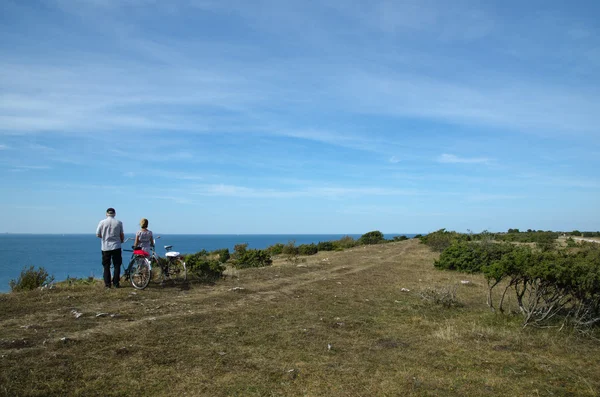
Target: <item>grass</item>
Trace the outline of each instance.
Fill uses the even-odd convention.
[[[481,277],[433,269],[435,255],[417,241],[408,241],[350,249],[342,252],[322,252],[296,264],[280,258],[271,267],[230,271],[227,278],[214,284],[171,285],[161,289],[155,282],[142,292],[129,288],[105,291],[102,285],[61,285],[54,289],[0,295],[0,395],[74,395],[301,396],[503,396],[508,395],[531,396],[596,396],[600,391],[600,343],[590,336],[584,337],[568,330],[522,328],[520,317],[490,313],[485,304],[486,284]],[[423,291],[456,289],[457,306],[445,307],[422,298]]]

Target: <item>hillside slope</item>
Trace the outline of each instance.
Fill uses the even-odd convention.
[[[66,287],[0,296],[0,395],[70,395],[315,396],[438,395],[442,396],[569,395],[597,395],[600,390],[600,346],[597,341],[554,329],[521,329],[519,316],[495,315],[485,307],[485,282],[482,277],[435,270],[432,265],[436,255],[413,239],[408,241],[356,248],[341,252],[321,252],[296,264],[277,259],[272,267],[234,271],[214,285],[193,284],[162,287],[152,283],[144,292],[128,288],[104,291],[102,285]],[[456,290],[457,307],[446,308],[423,301],[420,291]]]

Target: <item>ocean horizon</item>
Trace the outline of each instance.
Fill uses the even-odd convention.
[[[10,292],[9,281],[18,278],[22,270],[31,266],[44,268],[59,282],[69,277],[84,278],[90,277],[102,278],[101,251],[101,242],[94,234],[70,233],[43,234],[31,233],[0,233],[0,292]],[[165,256],[164,245],[173,245],[173,250],[188,254],[205,250],[210,251],[227,248],[232,252],[235,244],[248,244],[248,248],[263,249],[278,243],[285,244],[294,240],[296,245],[338,240],[346,235],[357,239],[363,234],[166,234],[154,233],[161,237],[156,244],[158,255]],[[410,239],[417,234],[383,233],[386,239],[404,235]],[[129,262],[130,253],[123,251],[123,263]],[[130,249],[133,242],[128,242],[123,245],[124,249]],[[136,235],[128,232],[125,237],[133,237]]]

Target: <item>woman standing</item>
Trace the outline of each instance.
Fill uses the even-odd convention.
[[[143,250],[150,254],[151,250],[154,246],[154,240],[153,236],[152,231],[148,230],[148,221],[146,218],[142,218],[140,222],[141,230],[137,231],[134,246],[140,246],[142,250]]]

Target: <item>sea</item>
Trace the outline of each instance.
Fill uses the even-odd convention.
[[[85,278],[89,277],[102,278],[101,251],[101,241],[93,234],[7,234],[0,234],[0,292],[10,292],[9,281],[18,279],[22,270],[31,266],[42,267],[59,282],[68,278]],[[210,251],[227,248],[232,252],[236,244],[248,244],[248,248],[263,249],[278,243],[285,244],[293,240],[296,245],[332,241],[348,236],[358,239],[361,234],[256,234],[240,235],[234,234],[212,235],[188,234],[161,235],[156,245],[158,255],[165,256],[164,245],[173,245],[173,250],[186,254],[195,253],[204,250]],[[402,235],[412,238],[415,234],[396,234],[384,234],[386,240]],[[127,262],[130,254],[123,251],[123,261]],[[129,242],[123,248],[130,248]]]

